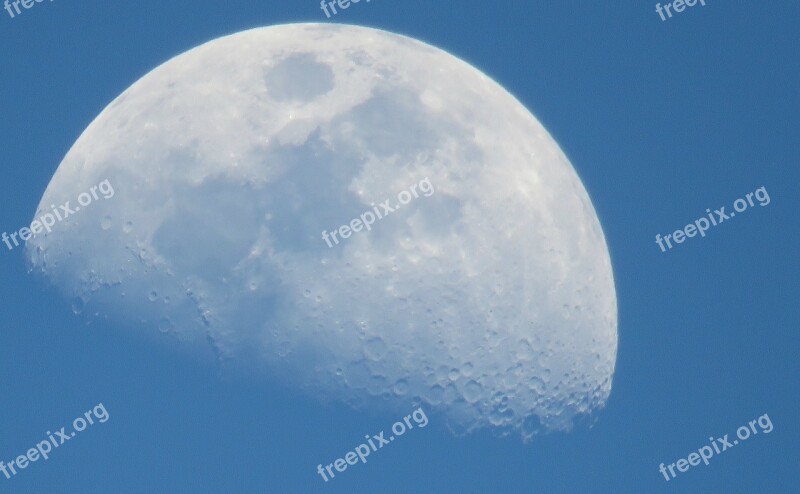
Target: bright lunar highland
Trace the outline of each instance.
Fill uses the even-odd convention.
[[[525,107],[489,77],[446,52],[410,38],[378,30],[344,25],[294,24],[255,29],[213,40],[162,64],[123,92],[89,125],[65,156],[41,200],[39,212],[47,212],[107,178],[116,190],[113,198],[92,203],[26,243],[30,264],[72,299],[77,311],[108,318],[147,334],[211,348],[223,366],[245,363],[278,381],[325,400],[342,400],[356,407],[389,407],[405,413],[416,401],[441,417],[458,433],[487,428],[531,437],[538,432],[569,429],[575,420],[603,407],[610,393],[617,352],[616,296],[608,250],[596,213],[579,177],[552,137]],[[427,179],[434,189],[331,247],[321,237],[386,202],[398,206],[398,194]]]

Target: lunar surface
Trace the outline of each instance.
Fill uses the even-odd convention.
[[[405,413],[420,402],[460,434],[486,428],[529,438],[540,432],[565,429],[604,406],[610,393],[617,348],[616,298],[609,254],[597,216],[579,177],[552,137],[526,108],[489,77],[448,53],[406,37],[374,29],[341,25],[295,24],[249,30],[205,43],[159,66],[122,93],[84,131],[63,160],[43,196],[37,217],[107,179],[116,192],[110,199],[101,198],[26,242],[31,269],[47,278],[73,302],[75,312],[104,317],[156,338],[210,348],[221,364],[247,362],[276,381],[325,400],[341,400],[357,408],[388,407]],[[368,212],[386,212],[367,228],[355,221]],[[323,238],[335,231],[337,243]]]

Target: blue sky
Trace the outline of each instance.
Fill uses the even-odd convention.
[[[577,492],[584,493],[665,492],[797,492],[798,420],[799,227],[800,155],[797,144],[800,68],[797,40],[800,5],[784,0],[765,3],[706,1],[662,23],[652,2],[438,2],[376,0],[355,5],[328,21],[315,1],[291,2],[113,2],[42,2],[12,20],[1,10],[0,148],[5,159],[0,171],[0,230],[9,232],[29,223],[54,170],[79,134],[112,99],[158,64],[207,40],[248,28],[290,22],[343,22],[385,29],[429,42],[473,64],[505,87],[534,113],[562,147],[583,180],[603,225],[614,267],[619,310],[619,352],[611,399],[593,427],[546,436],[529,445],[484,434],[455,439],[431,413],[430,423],[326,484],[315,473],[316,464],[340,458],[366,434],[386,429],[399,417],[325,404],[268,383],[219,376],[215,369],[102,322],[87,323],[73,314],[68,300],[27,274],[22,250],[0,250],[0,459],[7,463],[102,401],[111,416],[8,481],[0,475],[0,492],[355,492]],[[654,243],[655,233],[665,235],[764,185],[772,200],[664,253]],[[666,483],[657,466],[677,460],[767,412],[775,427]]]

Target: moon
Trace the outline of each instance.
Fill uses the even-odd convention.
[[[78,312],[106,317],[145,335],[211,351],[222,365],[250,365],[268,377],[324,400],[340,400],[357,408],[410,409],[411,403],[424,404],[458,434],[484,429],[519,434],[527,440],[542,432],[570,429],[576,421],[604,407],[610,394],[617,349],[616,296],[609,254],[599,220],[581,180],[553,138],[520,102],[478,69],[429,44],[380,30],[346,25],[290,24],[249,30],[210,41],[173,58],[141,78],[106,107],[83,132],[62,161],[43,195],[36,217],[108,180],[114,197],[100,197],[26,243],[31,269],[59,287]],[[368,211],[377,216],[367,230]]]

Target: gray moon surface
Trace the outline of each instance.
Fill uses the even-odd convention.
[[[68,152],[43,195],[37,217],[107,179],[114,186],[113,198],[100,198],[26,243],[30,265],[72,300],[76,311],[105,317],[155,338],[208,349],[221,363],[250,365],[271,378],[323,400],[341,400],[357,408],[389,407],[405,413],[413,403],[424,404],[459,434],[486,428],[530,438],[541,432],[570,429],[576,420],[602,408],[609,397],[617,353],[617,307],[611,263],[601,226],[582,182],[554,139],[522,104],[482,72],[446,52],[410,38],[378,30],[346,25],[290,24],[250,30],[213,40],[171,59],[134,83],[97,116]],[[338,229],[387,200],[398,206],[398,194],[427,179],[436,192],[416,198],[362,230],[329,246],[320,234]]]

